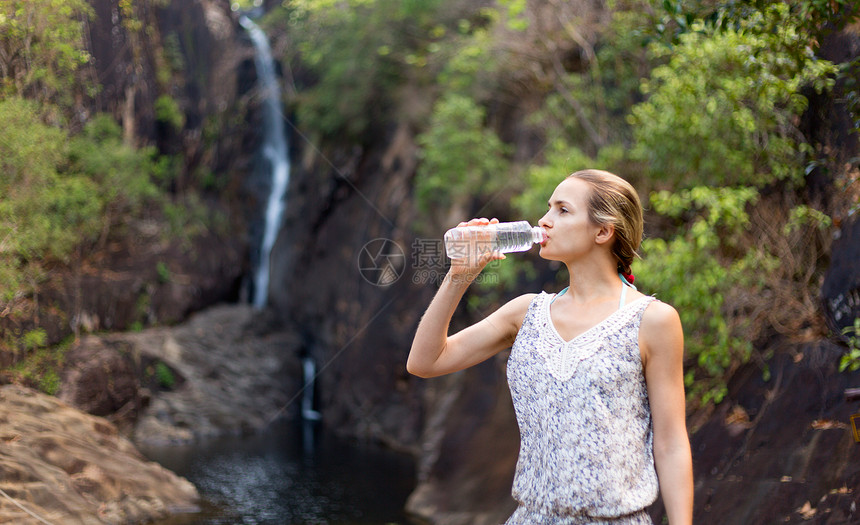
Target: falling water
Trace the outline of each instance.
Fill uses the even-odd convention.
[[[301,411],[303,419],[307,421],[315,421],[320,419],[321,415],[318,411],[314,409],[314,388],[315,384],[316,368],[314,360],[310,357],[305,357],[302,359],[303,369],[303,377],[304,387],[302,392]]]
[[[256,49],[255,62],[258,78],[258,85],[262,100],[263,132],[262,154],[271,172],[271,187],[265,212],[265,227],[260,249],[260,259],[254,276],[253,305],[260,309],[266,304],[269,281],[270,255],[281,225],[285,204],[284,200],[290,171],[281,102],[281,93],[267,36],[253,21],[243,15],[239,22],[248,32]]]

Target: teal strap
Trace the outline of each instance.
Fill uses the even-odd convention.
[[[620,296],[619,305],[619,309],[623,307],[625,305],[626,297],[627,289],[628,291],[628,286],[624,285],[622,287],[622,291]]]
[[[563,295],[568,291],[569,287],[570,286],[566,287],[554,296],[550,303],[551,304],[558,298]]]
[[[623,275],[619,273],[619,277],[624,285],[621,295],[619,304],[619,308],[624,307],[626,297],[627,287],[637,290],[637,288],[631,283],[627,281]],[[552,299],[550,303],[551,305],[556,299],[565,294],[569,289],[569,285],[556,294]]]

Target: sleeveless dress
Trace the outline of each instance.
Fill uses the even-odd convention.
[[[573,525],[588,524],[643,525],[652,523],[645,509],[657,499],[658,484],[653,455],[653,434],[650,409],[638,342],[639,327],[644,310],[655,298],[646,296],[625,305],[626,285],[618,309],[606,319],[570,341],[564,341],[552,324],[549,306],[557,295],[541,293],[532,300],[508,360],[507,374],[521,436],[521,443],[512,492],[519,505],[505,525]]]

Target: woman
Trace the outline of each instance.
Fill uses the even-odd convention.
[[[559,184],[550,198],[548,212],[538,221],[548,234],[539,251],[542,258],[563,262],[569,270],[570,286],[558,294],[526,294],[510,301],[483,320],[448,337],[449,322],[466,289],[489,261],[506,258],[502,253],[486,253],[452,261],[452,267],[419,324],[407,363],[408,372],[425,378],[459,371],[483,361],[505,349],[512,348],[506,370],[522,439],[512,493],[519,505],[507,524],[651,524],[646,509],[661,491],[670,525],[683,525],[692,523],[693,480],[691,455],[686,427],[682,365],[683,337],[679,316],[673,307],[637,292],[631,284],[630,266],[641,241],[643,229],[642,209],[637,193],[625,180],[605,171],[586,170],[574,173]],[[459,226],[488,225],[498,220],[474,219]]]

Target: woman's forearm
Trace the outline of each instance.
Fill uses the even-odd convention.
[[[693,516],[693,477],[691,456],[688,442],[685,442],[663,451],[655,449],[655,459],[663,502],[670,525],[691,525]]]
[[[450,322],[457,307],[471,281],[468,277],[461,274],[453,274],[449,273],[444,279],[442,284],[421,319],[419,323],[407,361],[407,371],[412,374],[423,377],[437,375],[434,369],[434,365],[445,350]]]

